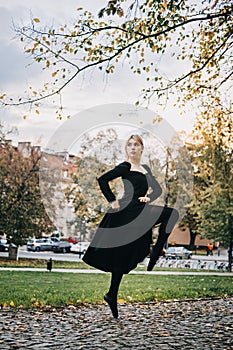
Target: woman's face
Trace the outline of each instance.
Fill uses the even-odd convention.
[[[129,139],[126,145],[126,152],[128,157],[131,158],[139,158],[141,155],[143,150],[143,146],[139,142],[132,138],[130,139]]]

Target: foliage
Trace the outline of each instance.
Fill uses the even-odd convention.
[[[118,136],[116,132],[113,128],[109,128],[98,131],[96,135],[89,135],[87,132],[82,138],[80,146],[79,157],[76,162],[76,170],[72,175],[73,183],[67,188],[66,193],[67,199],[73,203],[75,212],[77,216],[76,222],[81,232],[85,228],[81,226],[83,222],[87,229],[93,230],[99,224],[104,212],[106,212],[108,205],[107,201],[104,201],[96,179],[102,174],[114,166],[115,166],[121,154],[118,140]],[[114,181],[112,185],[112,190],[117,194],[120,185],[118,181]]]
[[[0,151],[1,155],[0,162],[0,193],[1,197],[0,204],[0,215],[1,219],[0,226],[0,235],[6,235],[9,242],[17,246],[25,244],[28,237],[33,236],[40,236],[44,233],[50,232],[53,228],[45,212],[40,195],[39,182],[39,175],[38,177],[39,167],[40,155],[35,148],[31,148],[28,157],[24,156],[19,150],[6,141],[3,130],[0,128]]]
[[[193,249],[195,238],[194,230],[193,229],[188,218],[190,217],[190,203],[192,199],[192,194],[194,190],[194,178],[192,170],[191,159],[188,147],[184,146],[176,147],[175,142],[170,145],[173,147],[168,147],[166,151],[166,159],[162,171],[164,173],[165,185],[164,191],[165,195],[164,201],[167,206],[174,207],[178,210],[180,219],[178,227],[185,230],[188,226],[190,233],[190,248]]]
[[[205,108],[198,118],[193,133],[193,142],[189,146],[192,153],[195,179],[195,189],[193,198],[189,213],[192,215],[190,219],[195,226],[195,231],[203,237],[206,237],[227,247],[232,247],[233,239],[232,223],[233,203],[233,188],[232,190],[233,177],[232,166],[233,162],[232,113],[231,109],[223,106],[217,97],[214,102],[210,101],[208,108]]]
[[[89,11],[78,7],[78,14],[72,25],[67,23],[56,28],[52,25],[43,28],[40,23],[40,19],[35,17],[28,26],[16,27],[15,30],[19,38],[24,45],[25,53],[41,65],[42,69],[50,72],[51,81],[43,83],[42,88],[34,88],[30,86],[25,96],[13,99],[4,92],[0,97],[3,105],[17,105],[28,104],[34,107],[36,113],[40,114],[39,107],[41,102],[45,99],[57,96],[60,104],[60,94],[71,82],[95,68],[102,70],[107,75],[117,72],[118,66],[123,63],[128,64],[133,73],[145,77],[145,86],[142,92],[142,101],[150,99],[153,95],[159,98],[166,97],[168,92],[172,94],[178,91],[178,103],[183,103],[201,96],[213,96],[218,90],[225,91],[230,88],[230,79],[232,75],[232,0],[205,0],[201,2],[195,2],[188,0],[145,0],[141,1],[125,0],[108,1],[107,6],[99,11],[99,19]],[[62,103],[57,110],[57,117],[61,118],[63,111]],[[170,66],[176,62],[176,70],[171,72]],[[104,15],[108,16],[104,22]]]

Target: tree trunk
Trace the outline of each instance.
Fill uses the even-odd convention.
[[[195,247],[195,243],[196,235],[198,234],[194,233],[189,227],[190,233],[190,241],[189,245],[190,249],[194,249]]]
[[[232,270],[232,249],[233,245],[232,240],[231,240],[228,251],[228,271],[231,272]]]

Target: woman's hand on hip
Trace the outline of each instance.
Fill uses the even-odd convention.
[[[111,208],[114,210],[119,210],[120,208],[119,201],[117,200],[114,201],[109,204],[111,204]]]
[[[146,196],[142,197],[140,197],[138,198],[140,202],[149,203],[150,202],[150,198]]]

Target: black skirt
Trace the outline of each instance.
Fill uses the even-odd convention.
[[[106,213],[101,222],[93,240],[87,250],[83,258],[83,261],[91,266],[106,272],[110,272],[119,271],[125,274],[129,273],[132,270],[150,254],[150,246],[152,242],[152,229],[150,228],[145,231],[139,224],[144,221],[140,219],[140,215],[145,205],[132,205],[132,212],[129,207],[125,211],[117,212],[110,211]],[[134,219],[139,217],[139,221]]]

